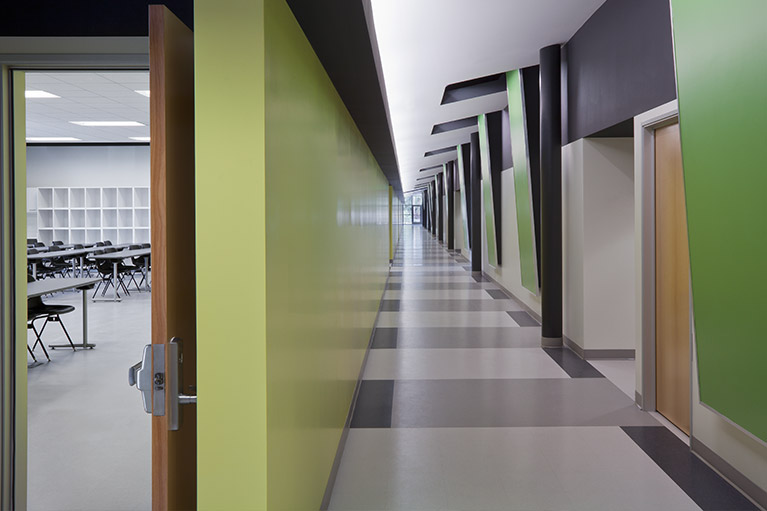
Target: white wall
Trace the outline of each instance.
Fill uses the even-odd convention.
[[[27,187],[79,187],[150,186],[150,146],[113,145],[115,146],[27,146]],[[190,170],[190,179],[195,178]]]
[[[585,350],[634,350],[635,303],[633,138],[605,138],[600,139],[581,139],[563,148],[563,248],[564,270],[563,290],[565,303],[564,322],[564,334]]]
[[[509,169],[501,172],[501,213],[502,217],[501,226],[501,250],[502,260],[500,265],[494,268],[489,265],[487,254],[485,215],[481,214],[482,222],[482,253],[483,263],[482,267],[484,272],[499,283],[532,310],[540,315],[541,311],[540,296],[533,293],[522,286],[515,198],[513,176],[513,172]]]

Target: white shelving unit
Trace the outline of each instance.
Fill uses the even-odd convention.
[[[54,240],[66,243],[85,243],[109,240],[115,243],[148,243],[150,239],[150,196],[148,187],[100,187],[78,188],[43,187],[27,189],[27,237],[35,238],[48,245]]]

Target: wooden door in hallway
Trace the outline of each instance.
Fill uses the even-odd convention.
[[[679,131],[679,123],[655,130],[655,184],[656,192],[655,215],[656,263],[656,410],[686,433],[690,434],[690,366],[691,362],[690,345],[690,302],[689,257],[683,171]]]
[[[195,257],[194,62],[192,31],[163,5],[152,5],[149,12],[150,56],[151,184],[152,302],[152,344],[168,345],[172,337],[180,337],[183,348],[183,363],[180,370],[179,392],[193,395],[196,391],[196,324]],[[152,511],[196,510],[196,405],[186,405],[180,413],[180,424],[177,430],[170,425],[170,399],[165,399],[165,415],[152,416]],[[168,375],[172,361],[166,356],[164,374]],[[163,382],[168,394],[173,390],[170,382]]]

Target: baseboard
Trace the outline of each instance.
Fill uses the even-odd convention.
[[[748,498],[763,509],[767,509],[767,492],[736,469],[694,436],[690,438],[690,447],[692,452],[711,467],[743,493]]]
[[[336,453],[320,507],[320,511],[328,511],[333,489],[335,483],[348,436],[352,419],[355,409],[364,373],[374,338],[377,322],[379,318],[385,293],[388,286],[390,274],[387,276],[380,302],[378,311],[375,318],[368,345],[366,350],[352,397],[349,409],[338,445]]]
[[[574,352],[581,358],[585,360],[614,359],[635,359],[635,349],[585,349],[583,348],[572,340],[565,336],[564,339],[564,344]]]
[[[635,391],[635,402],[640,409],[644,410],[644,406],[643,397],[638,391]]]

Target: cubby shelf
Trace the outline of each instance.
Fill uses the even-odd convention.
[[[27,189],[27,237],[34,238],[49,245],[54,240],[66,243],[90,243],[107,240],[117,243],[146,243],[150,241],[149,217],[150,192],[148,187],[113,187],[44,187]]]

